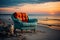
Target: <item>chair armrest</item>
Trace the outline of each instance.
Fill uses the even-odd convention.
[[[34,18],[35,19],[30,19],[29,17],[28,22],[37,22],[38,20]]]

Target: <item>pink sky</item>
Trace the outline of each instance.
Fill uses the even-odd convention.
[[[8,7],[0,8],[0,12],[1,11],[14,12],[16,11],[21,12],[29,12],[27,13],[36,12],[48,12],[50,14],[55,14],[55,12],[59,12],[60,10],[60,2],[46,2],[46,3],[34,4],[26,4],[23,6],[21,6],[17,5],[19,6],[14,6]]]

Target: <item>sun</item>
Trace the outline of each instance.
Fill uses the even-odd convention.
[[[49,14],[54,15],[56,13],[51,13]]]
[[[49,14],[54,15],[56,13],[54,12],[49,12]]]

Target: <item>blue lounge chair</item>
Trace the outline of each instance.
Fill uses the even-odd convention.
[[[18,14],[16,11],[14,14],[11,15],[11,17],[14,23],[14,27],[15,29],[20,29],[20,30],[34,30],[35,33],[35,31],[37,26],[37,19],[32,19],[28,17],[28,21],[27,22],[23,22],[22,20],[19,20],[18,18],[15,18],[14,14],[16,14],[17,13]],[[19,13],[20,14],[20,13]],[[23,14],[23,13],[22,13]]]

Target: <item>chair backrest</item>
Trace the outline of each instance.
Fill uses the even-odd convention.
[[[24,22],[28,22],[28,17],[26,13],[19,12],[15,12],[14,15],[14,17]]]

